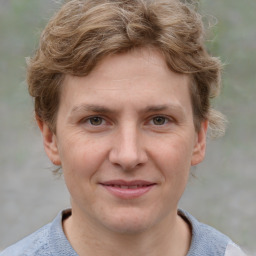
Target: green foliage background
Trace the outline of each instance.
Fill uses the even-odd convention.
[[[181,205],[202,221],[213,226],[232,237],[235,241],[251,252],[256,252],[255,240],[256,234],[256,202],[256,184],[256,140],[255,136],[256,124],[255,112],[256,108],[256,9],[256,0],[202,0],[199,6],[207,24],[211,26],[217,23],[210,34],[207,44],[210,52],[220,57],[225,64],[223,75],[223,88],[221,96],[214,103],[216,107],[227,115],[229,122],[227,133],[223,139],[216,141],[209,141],[207,156],[205,162],[193,171],[198,178],[190,180],[189,185],[182,200]],[[52,178],[48,167],[51,166],[44,154],[40,136],[34,124],[32,102],[26,90],[25,73],[25,57],[31,55],[36,47],[40,31],[43,27],[58,5],[58,1],[18,0],[0,0],[0,143],[0,201],[1,205],[0,218],[0,250],[49,221],[60,210],[64,207],[68,207],[68,196],[61,179],[57,181]]]

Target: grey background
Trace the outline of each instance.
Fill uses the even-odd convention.
[[[229,120],[227,132],[224,138],[216,141],[209,141],[206,160],[200,165],[192,170],[196,178],[191,177],[190,181],[181,203],[181,207],[189,211],[200,220],[213,226],[225,233],[251,253],[256,255],[256,246],[255,242],[256,232],[256,187],[256,141],[255,137],[256,125],[255,111],[256,107],[256,28],[256,0],[205,0],[201,2],[202,13],[214,24],[217,18],[218,22],[211,35],[212,40],[208,42],[208,47],[213,54],[221,56],[226,65],[223,75],[223,92],[219,99],[214,102],[217,108],[225,113]],[[34,122],[32,102],[27,92],[25,78],[25,57],[31,55],[37,44],[39,32],[58,5],[60,1],[12,0],[0,0],[0,250],[25,236],[53,219],[60,210],[69,206],[69,198],[62,178],[58,179],[52,175],[50,163],[46,157],[43,149],[41,136]]]

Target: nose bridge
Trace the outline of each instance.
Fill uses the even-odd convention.
[[[136,125],[132,123],[128,123],[119,128],[115,143],[110,153],[110,161],[115,164],[120,165],[124,170],[128,170],[132,169],[141,164],[145,163],[147,159],[146,153],[143,147],[143,144],[141,136],[140,131]]]

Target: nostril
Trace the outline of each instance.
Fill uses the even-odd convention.
[[[128,171],[141,166],[147,162],[147,155],[145,151],[140,143],[140,138],[136,126],[132,127],[130,127],[132,126],[127,124],[120,132],[115,138],[115,141],[113,147],[110,152],[109,155],[109,159],[112,164],[119,166],[124,170]]]
[[[142,155],[141,153],[136,153],[138,152],[131,154],[123,154],[119,152],[115,152],[114,154],[113,151],[111,155],[110,153],[109,159],[112,164],[122,167],[122,169],[127,171],[132,170],[143,165],[144,165],[147,160],[147,157]]]

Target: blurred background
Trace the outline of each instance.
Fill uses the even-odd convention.
[[[223,74],[223,88],[221,96],[213,104],[228,117],[229,122],[226,136],[216,141],[209,140],[206,161],[191,171],[196,177],[191,177],[180,206],[190,212],[201,221],[213,226],[228,235],[251,254],[256,255],[256,157],[256,83],[256,0],[202,0],[200,6],[201,12],[211,26],[217,23],[213,29],[207,44],[210,51],[215,55],[219,56],[226,65]],[[45,155],[42,144],[42,139],[34,121],[32,101],[27,92],[25,77],[26,68],[25,57],[30,56],[36,48],[40,32],[61,1],[9,0],[0,0],[0,250],[13,243],[52,220],[59,211],[69,206],[69,200],[63,179],[54,177],[51,172],[51,164]]]

